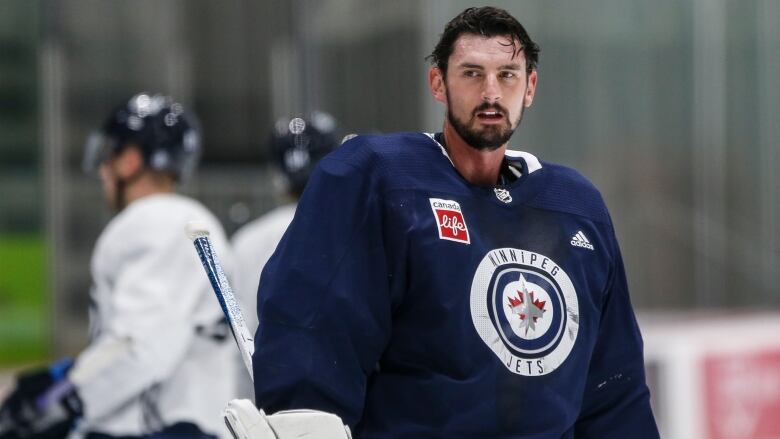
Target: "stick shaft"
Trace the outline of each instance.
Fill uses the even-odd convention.
[[[254,350],[254,343],[253,338],[246,325],[240,307],[233,294],[232,290],[221,266],[216,253],[208,236],[201,236],[194,239],[193,242],[215,293],[229,324],[245,365],[251,378],[253,378],[252,357]]]

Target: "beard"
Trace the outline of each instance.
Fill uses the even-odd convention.
[[[509,141],[515,130],[520,125],[525,107],[521,106],[520,113],[513,128],[509,118],[509,111],[499,104],[492,104],[484,103],[475,108],[469,121],[462,121],[455,116],[448,100],[447,105],[447,119],[461,138],[470,146],[475,149],[482,151],[494,151]],[[483,111],[497,111],[505,117],[505,123],[500,125],[488,125],[481,128],[475,127],[475,122],[477,118],[477,114]]]

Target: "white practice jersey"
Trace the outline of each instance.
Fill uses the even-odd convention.
[[[237,372],[232,366],[236,356],[236,348],[193,244],[185,235],[185,225],[192,220],[202,220],[208,225],[214,247],[226,271],[230,274],[233,261],[223,229],[217,219],[201,204],[189,198],[174,194],[156,194],[137,200],[112,219],[97,241],[91,264],[93,282],[90,313],[91,343],[78,357],[69,375],[84,402],[83,430],[114,435],[145,435],[178,422],[195,423],[203,432],[223,436],[225,432],[220,413],[228,401],[235,396]]]
[[[236,265],[236,269],[234,293],[239,301],[248,327],[253,334],[258,325],[256,309],[257,292],[262,269],[273,253],[295,214],[296,203],[280,206],[240,228],[231,238]]]
[[[273,253],[294,216],[296,203],[278,207],[259,218],[245,225],[236,232],[231,239],[236,263],[234,293],[241,306],[245,321],[250,332],[254,334],[258,325],[256,305],[259,280],[262,269]],[[242,374],[239,380],[239,394],[244,397],[253,399],[253,389],[248,374]],[[241,370],[245,370],[242,361],[239,366]]]

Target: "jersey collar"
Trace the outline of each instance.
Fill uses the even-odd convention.
[[[532,154],[527,152],[507,149],[505,152],[505,160],[508,169],[516,178],[520,178],[524,173],[530,174],[542,168],[541,164],[537,157]],[[433,141],[439,148],[441,152],[450,162],[454,166],[450,157],[446,149],[438,139],[444,134],[441,133],[423,133]]]

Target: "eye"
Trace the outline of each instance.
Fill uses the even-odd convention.
[[[515,79],[517,76],[518,75],[514,72],[510,71],[503,71],[499,73],[499,77],[503,79]]]
[[[481,74],[479,71],[475,70],[464,70],[463,72],[463,76],[470,78],[475,78],[481,76]]]

